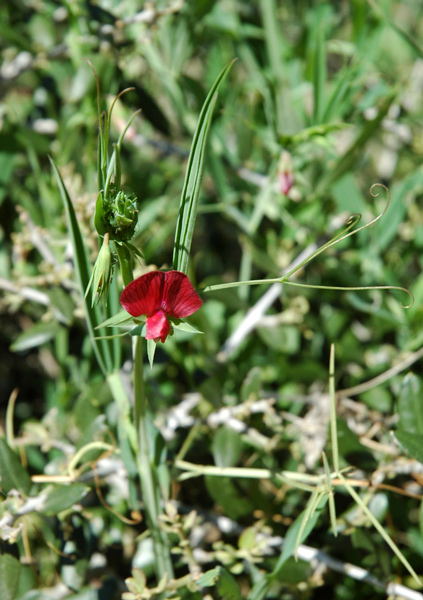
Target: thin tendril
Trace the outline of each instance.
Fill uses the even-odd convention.
[[[112,102],[109,112],[108,117],[109,125],[111,121],[112,112],[114,108],[115,104],[119,98],[123,96],[125,94],[130,91],[132,91],[136,88],[135,87],[131,87],[123,90],[118,94],[117,94]]]
[[[294,282],[288,281],[284,281],[284,284],[299,287],[303,287],[308,288],[329,290],[350,291],[377,290],[387,289],[403,291],[409,295],[411,299],[411,303],[407,305],[400,304],[402,308],[407,309],[412,307],[415,301],[414,296],[411,291],[405,288],[398,286],[387,285],[381,286],[361,286],[354,287],[332,286],[315,285],[311,284],[305,284]]]
[[[360,213],[351,215],[345,220],[346,229],[335,236],[328,242],[324,244],[302,263],[287,273],[286,278],[291,276],[306,264],[315,258],[320,254],[332,246],[357,233],[372,225],[380,219],[385,214],[389,207],[390,203],[390,193],[388,188],[384,184],[376,183],[370,187],[370,192],[373,197],[377,197],[379,194],[373,191],[376,186],[383,187],[387,193],[387,201],[384,210],[372,220],[368,223],[352,231],[349,231],[361,220],[362,216]]]
[[[384,184],[380,183],[375,183],[370,187],[370,192],[373,197],[376,197],[380,194],[372,192],[376,186],[383,187],[387,194],[387,201],[384,210],[372,220],[368,223],[354,230],[347,233],[340,237],[332,239],[326,246],[326,248],[351,236],[354,235],[377,222],[378,220],[382,218],[387,211],[390,205],[390,193],[388,188]],[[362,215],[352,215],[347,219],[346,224],[348,225],[350,222],[354,224],[358,223]],[[358,220],[352,221],[358,216],[359,218]],[[347,229],[347,231],[351,228],[351,224]]]
[[[92,63],[88,58],[84,57],[83,56],[82,60],[86,61],[93,73],[95,78],[97,91],[97,101],[98,115],[102,114],[101,113],[101,109],[100,105],[101,99],[100,101],[101,96],[100,91],[100,85],[98,76],[94,67]]]
[[[320,247],[310,256],[305,259],[280,278],[236,282],[225,284],[218,284],[205,287],[199,292],[207,292],[234,287],[238,287],[242,285],[254,285],[279,283],[283,283],[294,286],[321,289],[328,289],[346,291],[352,291],[371,290],[386,289],[403,291],[408,294],[411,299],[411,303],[407,305],[400,304],[403,309],[412,308],[415,300],[413,295],[410,290],[402,287],[389,285],[381,286],[348,287],[332,286],[325,286],[304,284],[288,281],[289,276],[290,277],[316,257],[330,247],[347,238],[372,225],[382,218],[389,208],[391,199],[389,190],[383,183],[375,183],[370,187],[370,192],[373,197],[377,197],[379,194],[374,192],[374,187],[381,187],[387,192],[387,201],[383,211],[368,223],[352,231],[350,231],[360,220],[362,215],[358,213],[349,216],[345,222],[346,228],[334,237],[328,242]]]

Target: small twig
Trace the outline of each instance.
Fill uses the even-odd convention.
[[[47,294],[38,290],[24,286],[20,287],[8,280],[0,277],[0,289],[22,297],[22,298],[36,302],[45,306],[47,306],[50,304],[50,300]]]
[[[376,578],[368,571],[362,568],[347,562],[343,562],[317,549],[304,545],[300,545],[298,549],[298,558],[307,562],[317,561],[324,564],[327,567],[333,570],[344,574],[356,580],[363,581],[379,589],[383,590],[389,595],[404,598],[408,600],[423,600],[423,595],[418,592],[400,584],[391,582],[387,584]]]
[[[343,398],[357,395],[373,388],[389,380],[389,379],[403,371],[413,364],[418,360],[423,357],[423,347],[422,347],[400,362],[381,374],[367,381],[347,389],[336,391],[336,398]]]

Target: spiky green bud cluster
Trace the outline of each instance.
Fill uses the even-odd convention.
[[[129,241],[133,237],[138,219],[137,198],[133,195],[127,195],[124,191],[119,191],[114,196],[104,199],[99,216],[96,209],[96,218],[95,220],[97,229],[100,234],[104,231],[109,232],[111,240],[115,240],[119,242]],[[101,220],[100,227],[98,225],[98,220]]]

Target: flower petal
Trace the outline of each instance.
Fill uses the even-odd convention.
[[[130,314],[135,317],[143,315],[152,315],[161,308],[161,302],[163,295],[163,290],[165,279],[165,273],[158,271],[152,271],[132,281],[123,291],[120,297],[120,302],[124,309]]]
[[[161,307],[170,317],[181,318],[186,317],[194,313],[202,306],[202,302],[187,276],[183,273],[178,271],[169,271],[164,274],[165,276]]]
[[[146,339],[153,339],[157,341],[160,339],[162,343],[164,343],[168,334],[170,333],[171,326],[163,310],[159,310],[150,317],[147,318],[146,325]]]

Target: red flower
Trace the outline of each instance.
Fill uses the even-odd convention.
[[[154,270],[134,280],[125,288],[120,297],[120,303],[127,312],[135,317],[146,315],[146,339],[153,339],[157,342],[160,338],[163,344],[172,328],[167,316],[180,319],[191,315],[201,307],[202,301],[194,289],[189,279],[184,273],[177,271],[162,272]]]

